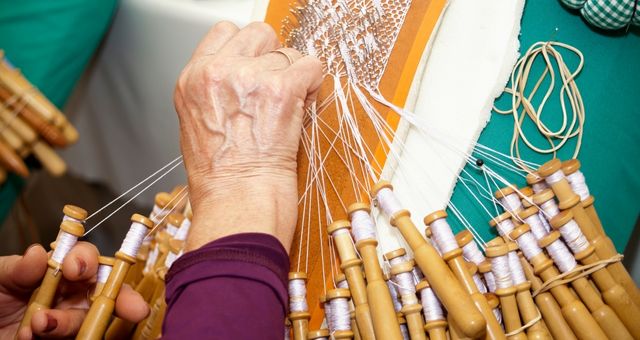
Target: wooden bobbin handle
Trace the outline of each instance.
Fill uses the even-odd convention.
[[[14,150],[2,141],[0,141],[0,165],[10,171],[24,178],[28,177],[29,171],[26,165],[20,156],[16,154]]]
[[[359,334],[363,340],[371,340],[375,339],[375,332],[367,298],[366,285],[364,279],[361,265],[362,261],[357,257],[353,243],[349,232],[350,226],[350,222],[346,220],[337,220],[328,227],[327,231],[332,236],[340,258],[342,271],[344,272],[348,282],[353,302],[355,306],[355,316],[357,321]]]
[[[531,284],[529,281],[516,286],[516,299],[518,307],[523,323],[527,324],[538,317],[539,313],[531,294],[530,290]],[[531,340],[538,339],[542,340],[552,338],[546,327],[543,324],[541,319],[529,327],[526,331],[527,337]]]
[[[367,280],[366,288],[367,298],[369,304],[375,335],[377,339],[401,340],[402,336],[394,308],[391,296],[382,271],[378,258],[376,247],[378,242],[374,239],[365,239],[357,242],[356,245],[362,259]],[[361,211],[370,212],[369,204],[364,203],[354,203],[348,207],[348,213],[350,216],[357,211]]]
[[[428,243],[411,220],[409,211],[401,210],[390,216],[390,223],[399,229],[403,237],[414,253],[414,259],[437,295],[459,328],[466,336],[479,337],[485,333],[486,323],[482,315],[476,308],[471,298],[432,245]],[[386,188],[392,190],[391,184],[383,181],[374,186],[372,193],[374,197],[379,190]]]

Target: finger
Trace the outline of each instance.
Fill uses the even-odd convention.
[[[31,325],[33,334],[42,337],[65,338],[75,335],[78,331],[88,311],[84,309],[70,309],[62,310],[52,309],[50,310],[41,310],[35,313],[32,318]]]
[[[295,83],[293,88],[306,89],[305,107],[307,107],[316,100],[317,94],[321,86],[323,79],[323,75],[322,64],[317,58],[309,56],[304,56],[298,60],[285,70],[283,72],[288,75],[292,75],[291,79]]]
[[[236,25],[228,21],[221,21],[213,26],[199,43],[192,56],[192,59],[196,59],[203,56],[216,53],[221,48],[240,30]]]
[[[16,292],[29,292],[39,284],[47,268],[47,262],[48,258],[47,253],[43,247],[38,244],[34,244],[27,249],[22,257],[17,255],[0,257],[0,290]]]
[[[64,259],[63,264],[63,274],[65,278],[70,281],[82,281],[91,279],[96,275],[98,266],[98,259],[99,253],[96,247],[92,244],[87,242],[82,241],[75,244]]]
[[[248,25],[242,29],[236,34],[219,50],[218,54],[228,56],[243,56],[254,57],[262,55],[281,47],[280,43],[275,32],[271,26],[262,22],[255,22]]]
[[[303,57],[302,54],[295,49],[291,48],[279,48],[279,49],[272,51],[261,56],[257,58],[256,63],[262,67],[267,70],[281,70],[286,68],[290,66]]]
[[[140,294],[129,286],[125,284],[122,287],[116,300],[115,311],[117,316],[128,321],[136,323],[141,321],[148,316],[150,310],[147,304]]]

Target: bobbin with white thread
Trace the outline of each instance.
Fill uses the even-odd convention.
[[[490,293],[485,293],[485,297],[493,311],[496,318],[501,325],[503,324],[502,318],[502,314],[500,310],[499,298],[493,293],[488,292]]]
[[[511,212],[512,214],[516,214],[523,209],[522,203],[519,194],[516,190],[510,186],[498,189],[494,194],[494,197],[500,202],[505,211]]]
[[[103,256],[99,256],[98,261],[99,265],[97,274],[96,279],[96,285],[93,293],[91,299],[92,301],[101,293],[102,289],[108,278],[115,262],[115,258]]]
[[[551,186],[555,194],[559,201],[559,208],[562,210],[571,210],[574,219],[589,242],[595,247],[595,251],[599,258],[606,259],[617,256],[617,251],[611,239],[598,229],[591,218],[588,216],[580,202],[580,198],[572,190],[561,169],[561,164],[559,160],[555,159],[544,164],[538,171],[542,177],[546,177],[547,182],[551,182],[550,178],[560,173],[560,175]],[[620,283],[631,297],[636,305],[640,307],[640,290],[624,266],[620,262],[616,262],[609,265],[607,269],[618,283]]]
[[[583,207],[588,216],[590,217],[595,225],[601,233],[605,233],[603,226],[594,205],[595,199],[593,195],[591,195],[584,175],[580,170],[581,164],[579,160],[575,159],[573,159],[562,162],[562,170],[570,184],[574,192],[575,192],[580,196]]]
[[[26,309],[17,331],[24,327],[31,327],[31,320],[34,313],[40,310],[47,309],[51,307],[60,281],[62,277],[62,264],[64,259],[71,249],[76,243],[78,238],[84,234],[84,227],[79,223],[67,219],[60,224],[60,229],[53,253],[47,262],[48,267],[39,288],[35,290]]]
[[[153,221],[154,225],[162,224],[159,226],[162,227],[166,222],[165,217],[170,213],[171,209],[170,203],[172,199],[171,194],[164,192],[160,192],[155,195],[154,201],[154,205],[150,214],[149,219]]]
[[[601,268],[589,274],[601,293],[605,303],[610,306],[629,332],[635,338],[640,338],[640,309],[633,301],[629,295],[620,284],[616,282],[606,268]],[[576,260],[585,265],[597,263],[601,260],[594,251],[594,247],[587,242],[573,219],[571,211],[563,211],[551,220],[552,227],[559,230],[565,240],[569,245],[570,249],[574,252]],[[616,336],[623,336],[621,333]]]
[[[463,251],[458,245],[457,241],[449,225],[446,220],[447,215],[444,210],[439,210],[424,217],[424,224],[430,227],[432,234],[432,238],[438,244],[438,248],[443,252],[442,257],[447,263],[454,274],[474,302],[475,306],[482,314],[486,322],[486,327],[487,337],[491,339],[506,339],[504,332],[488,304],[485,297],[479,290],[471,274],[467,269],[467,266],[462,256]]]
[[[527,183],[532,189],[536,194],[544,190],[549,188],[549,187],[543,177],[542,177],[536,172],[531,172],[526,175],[526,181]]]
[[[375,224],[370,214],[370,208],[368,204],[364,203],[353,203],[348,208],[348,213],[351,221],[352,229],[356,242],[356,247],[361,257],[366,277],[366,288],[367,300],[370,308],[370,312],[376,338],[395,340],[402,339],[397,318],[395,314],[392,297],[385,281],[382,269],[380,265],[376,248],[378,243],[375,237]]]
[[[543,237],[550,232],[550,226],[545,219],[540,217],[539,213],[539,209],[535,206],[531,206],[521,211],[518,215],[521,220],[529,225],[534,236],[538,240]]]
[[[355,315],[355,311],[354,304],[351,298],[349,301],[350,312],[351,328],[354,334],[354,339],[361,339],[361,337],[356,319]],[[340,273],[334,277],[334,280],[337,288],[349,289],[349,285],[344,273]]]
[[[182,214],[173,212],[167,216],[166,232],[172,237],[174,237],[178,231],[181,226],[182,223],[185,218]]]
[[[499,234],[506,240],[509,240],[508,234],[515,228],[515,226],[512,220],[512,214],[507,211],[493,218],[489,221],[489,225],[497,229]]]
[[[447,326],[447,322],[440,302],[426,280],[424,279],[416,285],[416,291],[421,295],[421,304],[423,308],[423,312],[425,319],[425,324],[424,329],[428,332],[430,340],[446,340],[447,338],[446,330]]]
[[[415,260],[418,265],[459,329],[468,337],[478,337],[485,333],[486,323],[482,315],[475,307],[473,301],[457,280],[447,265],[432,245],[426,241],[411,220],[409,211],[400,207],[394,194],[392,185],[388,182],[382,180],[372,188],[371,195],[376,198],[378,204],[390,220],[391,225],[396,226],[413,252]]]
[[[344,272],[348,282],[353,302],[355,306],[355,314],[358,325],[358,331],[363,340],[370,340],[375,339],[375,335],[372,318],[367,297],[366,285],[363,274],[362,267],[362,262],[356,254],[353,241],[349,232],[351,226],[349,220],[336,220],[328,226],[327,230],[328,234],[332,237],[340,259],[340,268]]]
[[[348,289],[336,288],[338,289],[329,290],[326,297],[331,306],[331,315],[333,327],[332,334],[331,334],[334,339],[353,339],[354,334],[350,327],[350,315],[349,311],[348,300],[351,296],[351,295]]]
[[[424,321],[420,314],[422,307],[419,303],[416,294],[416,286],[412,270],[414,264],[406,259],[406,252],[403,248],[399,248],[384,255],[391,265],[391,273],[398,289],[402,306],[401,311],[406,320],[409,333],[412,340],[419,339],[426,339],[424,325]]]
[[[310,340],[329,340],[330,334],[329,330],[327,329],[321,329],[317,330],[309,331],[307,335],[307,339]]]
[[[93,302],[82,324],[78,333],[77,338],[82,339],[97,340],[102,339],[107,327],[115,306],[115,301],[129,269],[136,261],[136,254],[144,238],[154,224],[151,220],[144,216],[137,214],[133,214],[131,218],[131,226],[119,250],[115,255],[115,261],[111,273],[100,294]]]
[[[583,302],[573,295],[566,285],[559,284],[550,289],[553,296],[561,306],[563,315],[573,331],[580,338],[587,338],[591,337],[599,339],[606,339],[607,337],[597,321],[591,314]],[[531,233],[528,225],[524,224],[514,229],[509,236],[516,241],[520,247],[524,255],[534,268],[534,272],[546,281],[554,279],[561,274],[553,263],[539,247],[535,241],[530,241],[535,239]],[[529,236],[524,236],[526,241],[520,241],[524,234]]]
[[[523,209],[529,207],[533,205],[533,201],[532,198],[535,193],[529,186],[526,186],[519,189],[520,193],[521,202]]]
[[[473,240],[472,234],[468,230],[464,230],[456,234],[456,240],[463,251],[463,256],[469,261],[476,264],[479,273],[483,275],[487,287],[490,293],[495,291],[495,280],[491,271],[491,267],[490,262],[486,259],[484,255],[480,250],[477,244]]]
[[[516,297],[515,298],[516,289],[513,283],[510,271],[508,256],[509,249],[507,244],[493,246],[487,247],[485,251],[486,256],[491,259],[492,271],[496,280],[497,289],[495,293],[499,298],[506,332],[510,333],[521,328],[522,325],[518,309]],[[527,339],[526,335],[522,332],[510,335],[510,339]]]
[[[68,220],[82,224],[84,224],[88,214],[86,210],[74,205],[73,205],[68,204],[63,207],[63,221]]]
[[[306,287],[307,275],[303,272],[290,272],[288,276],[289,282],[289,296],[290,310],[289,319],[292,325],[293,337],[296,340],[303,340],[307,338],[308,328],[308,324],[310,317],[306,297]]]

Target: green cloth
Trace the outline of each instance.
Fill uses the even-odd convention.
[[[595,205],[607,233],[620,252],[624,250],[640,212],[637,196],[640,192],[640,179],[636,174],[640,166],[640,138],[638,118],[640,111],[637,101],[640,95],[640,64],[640,38],[638,31],[617,35],[604,34],[595,31],[580,18],[562,7],[557,0],[526,1],[520,38],[521,50],[525,50],[535,42],[554,40],[572,45],[583,52],[585,61],[584,69],[576,81],[584,101],[586,116],[583,145],[578,159],[582,162],[582,169],[591,193],[596,199]],[[509,146],[513,130],[513,117],[493,113],[490,122],[480,136],[479,143],[508,154]],[[464,186],[457,184],[452,201],[464,213],[476,230],[480,231],[485,241],[496,236],[487,223],[490,218],[475,202]],[[557,90],[543,111],[549,117],[561,114]],[[523,158],[542,164],[551,157],[526,151]],[[560,151],[559,159],[570,159],[575,144],[573,140]],[[496,103],[496,107],[504,109],[510,106],[511,97],[505,93]],[[501,173],[518,186],[527,185],[524,180],[502,170]],[[576,66],[577,58],[567,52],[565,61],[571,69]],[[529,123],[524,130],[535,134],[535,127]],[[541,64],[529,76],[537,79]],[[451,217],[451,222],[456,225],[454,229],[461,230],[461,226]],[[539,145],[544,146],[542,138],[535,138]],[[494,209],[489,203],[489,212]],[[478,172],[468,168],[472,172]]]
[[[63,107],[71,92],[101,40],[109,25],[116,6],[116,0],[23,0],[19,1],[7,0],[0,0],[0,49],[5,49],[5,55],[15,67],[21,69],[26,78],[33,84],[58,107]],[[23,185],[23,180],[11,174],[6,183],[0,186],[0,222],[4,219]]]
[[[637,0],[561,0],[564,5],[570,8],[579,10],[579,12],[590,24],[602,29],[613,30],[624,28],[630,25],[640,26],[640,8]]]

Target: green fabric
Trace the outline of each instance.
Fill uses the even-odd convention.
[[[72,90],[98,45],[109,24],[116,6],[116,0],[23,0],[19,1],[9,0],[0,0],[0,48],[5,50],[6,56],[15,67],[20,68],[25,76],[56,105],[60,108],[64,105]],[[22,185],[22,180],[11,175],[6,184],[0,187],[0,222],[4,219]]]
[[[640,167],[640,138],[638,118],[640,111],[637,102],[640,91],[638,81],[640,77],[640,37],[637,31],[629,34],[616,36],[604,35],[594,31],[577,16],[570,13],[555,0],[526,1],[521,30],[521,50],[525,50],[535,42],[553,40],[573,45],[583,52],[586,65],[577,80],[585,105],[586,119],[583,145],[579,158],[592,195],[596,198],[595,205],[606,231],[620,252],[624,250],[639,214],[640,208],[637,196],[640,191],[640,181],[637,172]],[[479,143],[508,154],[509,146],[513,130],[513,117],[493,113],[490,122],[480,136]],[[468,217],[474,227],[482,233],[484,239],[488,240],[496,235],[488,225],[489,216],[473,201],[467,190],[458,183],[451,201]],[[557,91],[545,108],[545,114],[553,115],[561,112]],[[524,158],[541,164],[551,157],[527,152]],[[571,157],[575,143],[571,142],[559,153],[559,158],[566,159]],[[505,93],[496,103],[496,107],[507,108],[512,98]],[[519,186],[527,185],[523,178],[506,174],[508,179]],[[573,55],[565,54],[565,61],[572,69],[578,60]],[[536,79],[542,64],[538,64],[531,77]],[[525,126],[525,131],[535,132],[535,127],[531,124]],[[542,138],[536,138],[537,143],[543,142]],[[454,228],[462,230],[458,223]]]

